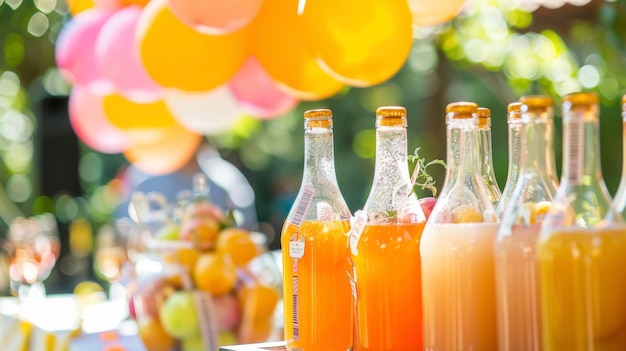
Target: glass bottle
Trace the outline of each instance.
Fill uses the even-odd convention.
[[[425,221],[424,215],[410,181],[407,155],[407,113],[405,107],[379,107],[376,112],[376,150],[375,169],[372,187],[363,209],[356,212],[351,233],[350,243],[356,289],[356,326],[354,351],[422,350],[422,313],[419,244]]]
[[[513,102],[508,105],[507,110],[508,142],[508,168],[507,179],[499,202],[496,207],[496,212],[499,217],[502,217],[506,204],[508,204],[516,185],[519,176],[521,165],[521,132],[522,126],[521,111],[522,102]]]
[[[614,206],[617,211],[620,212],[623,218],[626,218],[626,95],[623,95],[622,100],[622,128],[623,134],[622,151],[623,155],[622,172],[621,177],[618,188],[613,201]]]
[[[573,93],[563,97],[563,163],[561,181],[552,206],[543,222],[537,248],[542,325],[542,345],[544,350],[595,350],[626,350],[626,282],[623,271],[626,266],[626,229],[620,216],[611,206],[611,199],[604,182],[600,162],[598,94],[593,93]]]
[[[557,189],[557,181],[551,171],[553,156],[553,100],[547,96],[527,96],[520,99],[523,103],[521,117],[516,120],[516,128],[520,138],[519,150],[521,165],[516,186],[504,211],[498,230],[494,251],[495,259],[497,308],[498,318],[499,350],[541,350],[540,329],[540,307],[538,299],[539,293],[537,271],[536,246],[542,220],[549,209]]]
[[[350,281],[347,272],[352,270],[349,260],[347,243],[351,214],[339,189],[335,172],[332,121],[332,112],[327,109],[308,110],[304,114],[304,151],[305,155],[303,176],[300,190],[284,224],[281,237],[283,263],[284,315],[284,336],[288,350],[308,351],[323,350],[350,350],[352,346],[354,304]]]
[[[492,150],[491,116],[491,112],[489,108],[478,107],[479,128],[480,150],[481,174],[488,196],[494,207],[496,207],[501,197],[501,192],[496,180],[494,172]]]
[[[420,250],[422,261],[422,287],[424,315],[424,350],[496,350],[497,338],[493,248],[498,224],[493,205],[490,201],[480,175],[477,105],[471,102],[450,103],[446,108],[447,140],[447,169],[441,193],[423,232]]]

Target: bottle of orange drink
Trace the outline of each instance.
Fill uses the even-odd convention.
[[[304,124],[305,156],[302,183],[294,204],[285,221],[281,236],[283,265],[284,315],[284,336],[288,350],[309,351],[325,350],[332,351],[344,351],[352,349],[354,304],[352,291],[348,273],[352,271],[348,255],[348,233],[350,226],[350,212],[339,189],[335,173],[332,122],[332,111],[325,109],[305,111]]]
[[[543,221],[537,249],[542,326],[542,350],[602,351],[615,350],[626,350],[626,281],[624,271],[626,264],[626,229],[621,216],[611,204],[611,198],[604,182],[601,169],[599,135],[599,98],[597,94],[584,92],[565,95],[562,100],[563,124],[563,163],[561,181],[550,210]]]
[[[355,351],[422,350],[422,318],[419,244],[425,221],[424,214],[415,195],[409,175],[407,152],[407,113],[405,107],[379,107],[376,112],[376,156],[373,183],[364,207],[355,214],[350,240],[351,258],[354,265],[354,276],[356,306]]]
[[[553,100],[547,96],[525,96],[519,99],[523,104],[521,108],[521,116],[514,121],[520,137],[519,150],[520,165],[518,178],[515,182],[516,186],[509,199],[509,203],[501,206],[504,210],[498,230],[494,251],[495,259],[498,324],[498,340],[499,350],[517,350],[536,351],[541,350],[540,327],[540,312],[536,249],[537,241],[542,220],[550,207],[558,185],[555,173],[551,172],[554,157],[553,142]]]
[[[497,346],[497,337],[493,248],[498,223],[494,207],[490,201],[481,178],[481,163],[479,159],[479,150],[477,104],[469,102],[450,103],[446,108],[447,140],[447,169],[441,193],[423,232],[420,248],[422,263],[422,286],[424,317],[424,350],[495,350]]]
[[[497,182],[494,170],[492,150],[491,116],[491,112],[489,108],[483,107],[478,107],[478,116],[479,122],[478,126],[479,134],[479,160],[481,164],[481,176],[488,196],[494,207],[497,205],[501,197],[501,191]]]

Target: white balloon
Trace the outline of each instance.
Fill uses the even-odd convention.
[[[228,87],[224,85],[207,92],[189,92],[176,89],[167,89],[164,95],[164,100],[168,108],[176,120],[185,127],[191,130],[205,135],[222,133],[228,130],[232,127],[239,116],[242,115],[242,110],[238,102]]]

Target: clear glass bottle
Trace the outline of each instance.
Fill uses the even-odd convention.
[[[563,97],[563,163],[561,181],[552,205],[543,222],[537,248],[542,326],[542,345],[544,350],[626,350],[626,282],[623,271],[626,266],[626,229],[620,216],[611,206],[611,199],[604,182],[600,162],[599,123],[599,99],[596,93],[573,93]]]
[[[379,107],[376,112],[376,157],[373,183],[367,200],[362,210],[356,212],[350,237],[351,259],[354,265],[354,277],[356,285],[356,314],[355,351],[422,350],[422,312],[419,243],[426,220],[413,189],[409,174],[407,154],[407,113],[405,107]]]
[[[284,224],[281,239],[283,263],[284,317],[284,336],[288,350],[308,351],[323,350],[348,350],[352,349],[354,304],[350,280],[346,273],[352,270],[350,263],[347,243],[351,214],[339,189],[336,177],[333,145],[332,112],[326,109],[308,110],[304,114],[304,135],[305,155],[303,176],[300,190]]]
[[[522,102],[512,102],[507,107],[508,144],[508,168],[507,179],[499,202],[496,207],[496,213],[501,218],[505,209],[505,205],[508,204],[516,185],[519,176],[521,165],[521,131],[522,127],[521,112]]]
[[[623,155],[622,172],[620,182],[613,201],[614,206],[617,211],[620,212],[623,218],[626,218],[626,95],[623,95],[622,100],[622,129],[623,133],[622,150]]]
[[[480,149],[481,175],[490,200],[495,208],[496,207],[501,197],[501,191],[499,187],[495,176],[493,163],[492,146],[491,119],[491,113],[490,109],[483,107],[478,107]]]
[[[516,128],[520,138],[519,150],[521,163],[518,180],[501,219],[494,249],[495,260],[499,345],[499,350],[541,350],[539,293],[537,271],[536,246],[542,220],[549,209],[557,189],[557,181],[551,171],[553,156],[553,100],[547,96],[527,96],[520,99],[523,103],[521,118],[516,119]]]
[[[469,102],[450,103],[446,108],[447,140],[447,170],[441,193],[424,229],[420,249],[422,261],[422,285],[424,320],[424,350],[495,350],[497,346],[495,287],[493,255],[493,247],[498,224],[493,205],[490,201],[480,175],[477,104]]]

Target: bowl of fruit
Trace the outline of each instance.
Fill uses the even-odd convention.
[[[130,315],[137,323],[139,335],[149,351],[179,351],[211,350],[221,346],[242,343],[262,342],[280,338],[280,333],[275,322],[281,320],[276,307],[280,305],[282,276],[273,255],[266,250],[265,235],[235,226],[234,218],[205,198],[191,200],[183,206],[162,206],[159,211],[148,210],[139,223],[143,248],[134,261],[134,277],[129,300]]]

